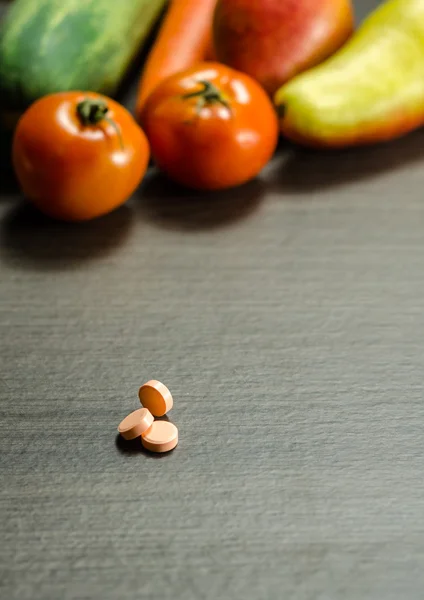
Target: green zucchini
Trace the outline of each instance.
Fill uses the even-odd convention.
[[[71,90],[88,90],[110,95],[114,94],[130,63],[147,37],[167,0],[15,0],[2,23],[0,31],[0,107],[8,111],[21,111],[37,99],[49,93]]]

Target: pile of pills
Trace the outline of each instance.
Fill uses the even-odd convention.
[[[131,440],[141,437],[141,442],[144,448],[152,452],[167,452],[174,449],[178,443],[178,430],[176,426],[168,421],[155,420],[154,417],[162,417],[173,407],[173,399],[171,394],[165,385],[160,382],[152,379],[140,387],[139,394],[139,398],[143,408],[136,410],[127,416],[118,426],[118,431],[125,440]]]

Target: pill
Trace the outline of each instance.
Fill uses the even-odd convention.
[[[146,408],[142,408],[134,411],[127,416],[118,426],[118,431],[125,440],[132,440],[147,432],[154,422],[154,418],[150,411]]]
[[[152,452],[167,452],[175,448],[178,443],[178,428],[173,424],[166,421],[154,421],[154,422],[150,429],[144,433],[141,439],[143,447]]]
[[[156,417],[160,417],[166,414],[173,407],[173,399],[171,393],[165,385],[158,381],[154,380],[150,380],[139,388],[139,398],[142,405],[146,408]]]

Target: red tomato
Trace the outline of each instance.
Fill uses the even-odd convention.
[[[142,116],[142,122],[151,146],[152,154],[158,166],[172,179],[186,186],[201,190],[213,190],[237,186],[255,177],[267,163],[275,151],[278,138],[278,119],[271,101],[259,84],[248,76],[218,63],[205,63],[170,77],[161,82],[147,100]]]
[[[139,184],[147,168],[149,157],[149,149],[146,137],[127,110],[115,101],[97,94],[78,92],[66,92],[46,96],[34,103],[22,116],[15,132],[13,144],[13,160],[16,173],[24,193],[43,213],[58,219],[72,221],[87,220],[107,213],[124,203]]]

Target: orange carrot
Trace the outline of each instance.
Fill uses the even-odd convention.
[[[148,96],[161,81],[168,76],[188,68],[205,59],[207,54],[210,50],[213,14],[217,0],[172,0],[151,51],[147,59],[141,78],[138,90],[136,108],[136,116],[140,121],[141,113]]]
[[[212,37],[212,28],[210,34],[210,35],[206,48],[205,53],[205,57],[204,57],[206,61],[218,61],[215,50]]]

